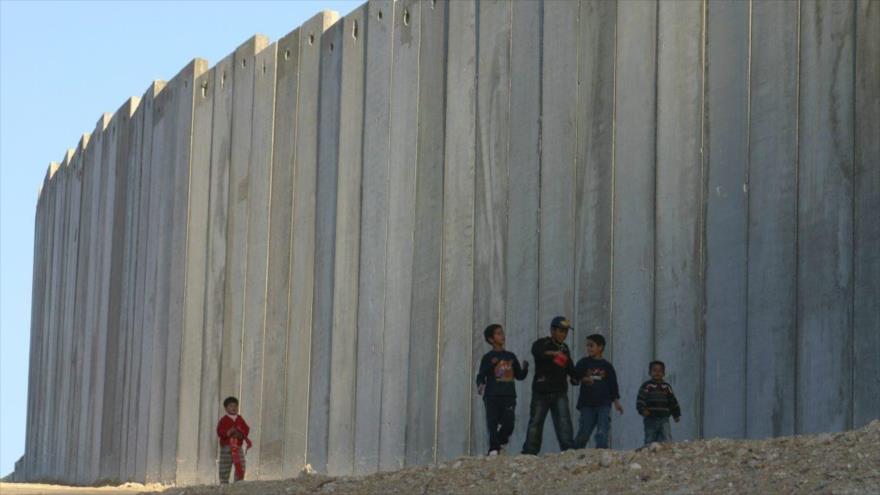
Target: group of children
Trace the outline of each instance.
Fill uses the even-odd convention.
[[[534,342],[531,349],[535,364],[529,422],[522,454],[536,455],[540,450],[544,424],[549,411],[552,418],[560,449],[584,448],[595,430],[594,443],[597,448],[608,448],[612,405],[621,414],[623,413],[615,369],[603,356],[606,341],[601,334],[588,335],[586,344],[587,356],[573,364],[570,350],[565,343],[571,324],[565,317],[557,316],[551,322],[550,335]],[[482,357],[476,383],[485,403],[490,456],[498,455],[507,443],[514,427],[516,395],[513,380],[525,380],[528,373],[528,361],[520,363],[515,355],[505,349],[505,338],[503,326],[493,323],[484,329],[484,338],[493,348]],[[669,417],[679,422],[681,414],[677,400],[669,384],[664,381],[665,365],[662,361],[652,361],[649,365],[650,380],[643,383],[638,392],[636,407],[639,414],[643,416],[645,444],[671,440]],[[570,413],[567,389],[569,383],[580,386],[577,408],[580,414],[578,432],[574,436]]]
[[[535,361],[528,431],[521,453],[535,455],[540,451],[544,424],[549,411],[561,450],[584,448],[595,430],[594,443],[597,448],[608,448],[612,405],[622,415],[617,378],[614,366],[603,357],[606,341],[601,334],[588,335],[586,344],[587,356],[573,364],[570,351],[565,342],[572,325],[565,317],[559,316],[551,321],[550,336],[536,340],[530,349]],[[529,370],[529,361],[519,362],[515,354],[505,349],[505,334],[501,324],[492,324],[484,329],[484,338],[493,348],[482,357],[476,380],[479,394],[483,395],[489,439],[489,456],[497,456],[507,443],[514,428],[516,400],[515,380],[525,380]],[[638,392],[636,407],[644,422],[645,444],[671,440],[669,417],[678,422],[681,415],[677,400],[669,384],[664,381],[665,367],[663,361],[652,361],[649,365],[650,380],[643,383]],[[228,483],[233,466],[235,482],[245,478],[245,446],[250,449],[249,426],[238,412],[238,399],[229,396],[223,403],[226,413],[219,421],[216,429],[220,444],[219,475],[221,484]],[[577,408],[580,414],[578,432],[574,435],[569,409],[567,388],[569,383],[580,386]]]

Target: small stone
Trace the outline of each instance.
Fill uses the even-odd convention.
[[[639,470],[642,468],[640,464],[636,463],[632,463],[629,465],[629,469],[634,470]]]
[[[603,452],[600,458],[600,465],[603,467],[608,467],[612,464],[613,460],[613,455],[609,452]]]
[[[462,466],[462,461],[456,461],[451,468],[456,469]]]
[[[657,452],[661,449],[661,445],[660,444],[656,442],[652,442],[649,446],[649,451],[653,453]]]

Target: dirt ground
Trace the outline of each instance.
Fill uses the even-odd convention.
[[[448,462],[361,477],[333,477],[303,473],[295,479],[275,481],[251,481],[224,486],[171,487],[160,495],[288,495],[312,493],[341,495],[348,494],[544,494],[575,493],[618,494],[738,494],[742,493],[853,494],[880,494],[880,419],[860,430],[843,433],[788,437],[759,441],[727,440],[720,439],[654,445],[636,451],[578,450],[539,456],[504,455],[497,457],[465,457]],[[8,485],[1,485],[0,493],[14,495],[77,493],[92,495],[112,495],[145,491],[149,488],[81,491],[7,491]]]
[[[122,495],[138,493],[154,493],[162,487],[129,483],[124,485],[112,487],[76,487],[42,484],[0,483],[0,495],[53,495],[62,494],[85,495]]]

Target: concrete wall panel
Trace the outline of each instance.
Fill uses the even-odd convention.
[[[211,161],[212,120],[215,89],[215,73],[213,69],[196,76],[193,85],[195,91],[192,114],[192,147],[189,171],[187,232],[185,248],[186,262],[181,343],[178,442],[176,478],[178,484],[190,484],[198,481],[199,436],[204,435],[213,437],[214,423],[201,424],[199,415],[202,383],[202,359],[204,355],[204,317],[207,262],[207,240]]]
[[[221,399],[230,396],[241,397],[241,373],[243,317],[244,310],[247,244],[247,238],[249,175],[251,151],[252,117],[254,98],[254,55],[268,45],[268,40],[262,36],[254,36],[235,50],[231,72],[228,76],[233,78],[232,128],[230,142],[230,155],[228,185],[227,241],[224,307],[220,391]]]
[[[513,2],[512,6],[510,61],[510,71],[517,76],[510,79],[509,158],[506,281],[507,294],[504,320],[507,340],[507,348],[516,354],[521,361],[527,360],[534,364],[529,350],[538,333],[538,219],[540,192],[540,101],[541,79],[541,18],[544,4],[538,2]],[[527,428],[533,368],[528,378],[518,388],[516,423],[509,445],[511,451],[518,452],[522,445]]]
[[[575,174],[578,161],[577,152],[577,97],[579,92],[576,67],[578,59],[578,16],[579,4],[574,2],[545,2],[543,22],[541,137],[540,224],[538,336],[548,336],[550,322],[557,314],[573,319],[575,268]],[[559,451],[559,447],[553,427],[549,424],[553,421],[548,418],[545,426],[542,447],[543,452]],[[578,351],[577,340],[583,338],[571,332],[567,342],[575,359]]]
[[[198,234],[193,233],[189,227],[190,219],[195,223],[204,223],[203,218],[191,218],[190,186],[192,177],[193,114],[195,95],[200,90],[195,83],[196,79],[207,70],[207,61],[195,58],[176,77],[179,93],[175,103],[172,163],[174,177],[173,198],[174,207],[171,228],[171,247],[169,263],[171,277],[168,287],[169,298],[168,313],[168,347],[166,359],[166,394],[163,429],[162,456],[162,478],[171,482],[177,479],[177,461],[180,442],[179,435],[181,363],[184,356],[181,350],[184,334],[185,312],[185,289],[188,252],[188,241],[199,242]]]
[[[270,44],[247,63],[254,63],[254,100],[253,104],[250,167],[247,183],[248,191],[246,196],[248,215],[245,286],[242,335],[242,367],[241,414],[250,421],[252,439],[260,440],[261,434],[261,416],[265,314],[266,316],[269,221],[269,205],[271,193],[272,142],[273,138],[277,44]],[[254,443],[248,470],[254,477],[259,476],[260,470],[259,454],[261,445],[259,441]]]
[[[406,426],[406,465],[421,465],[433,461],[436,418],[438,302],[440,291],[441,245],[443,207],[444,113],[446,74],[446,25],[448,2],[438,2],[420,8],[419,81],[418,157],[415,200],[415,227],[413,245],[412,297],[410,318],[409,367]]]
[[[472,346],[473,352],[472,369],[479,370],[481,358],[491,347],[484,341],[482,329],[492,323],[505,324],[506,294],[506,252],[508,209],[508,152],[510,97],[510,53],[512,4],[502,1],[488,1],[478,3],[478,53],[476,127],[474,269],[474,294]],[[487,452],[489,446],[483,398],[473,392],[476,387],[472,385],[471,452],[478,454]]]
[[[148,294],[148,299],[152,296],[153,304],[150,312],[151,366],[149,381],[149,412],[146,475],[146,482],[158,482],[162,480],[161,469],[163,454],[167,343],[168,335],[168,265],[171,259],[171,217],[173,213],[174,170],[172,166],[173,154],[175,104],[183,83],[179,77],[170,81],[154,99],[151,162],[153,170],[153,180],[151,186],[151,204],[155,204],[154,234],[156,241],[150,252],[153,273],[153,282],[147,281],[153,292]]]
[[[705,331],[705,359],[703,405],[703,436],[742,437],[745,433],[747,398],[746,380],[747,342],[747,192],[749,53],[749,3],[711,2],[706,5],[706,79],[704,101],[704,135],[708,180],[706,200]]]
[[[259,460],[261,477],[276,478],[281,477],[284,422],[284,409],[286,393],[284,370],[287,364],[288,304],[290,291],[291,215],[293,196],[293,178],[294,154],[296,147],[296,126],[300,31],[295,30],[278,41],[276,53],[276,79],[274,119],[274,137],[272,147],[271,194],[269,201],[268,271],[266,295],[266,310],[263,364],[264,370],[276,370],[262,375],[262,388],[273,392],[262,396],[261,435],[256,440],[260,443]]]
[[[395,13],[395,3],[389,0],[371,0],[367,5],[366,40],[364,149],[363,154],[360,261],[359,278],[357,372],[355,434],[355,474],[375,472],[379,465],[379,448],[382,378],[381,373],[376,372],[376,363],[382,363],[383,348],[385,297],[385,256],[388,194],[387,185],[390,144],[389,138],[391,75],[391,47]]]
[[[144,170],[141,193],[142,207],[139,223],[139,230],[144,240],[139,249],[138,283],[137,292],[141,305],[135,316],[136,326],[139,330],[140,342],[140,369],[137,396],[137,402],[143,406],[136,409],[136,443],[139,447],[136,452],[134,460],[134,480],[145,482],[148,457],[150,415],[153,407],[149,401],[151,396],[153,350],[153,324],[155,312],[155,278],[157,245],[158,209],[157,188],[160,178],[152,161],[153,149],[153,123],[155,112],[155,98],[164,87],[166,83],[156,81],[145,92],[141,108],[144,112],[143,143],[141,154],[141,165]]]
[[[288,354],[284,458],[286,463],[282,471],[289,476],[302,469],[307,461],[309,429],[310,359],[312,348],[312,318],[315,282],[316,189],[317,185],[318,137],[321,39],[322,33],[338,18],[335,13],[323,12],[313,17],[302,26],[299,58],[300,66],[300,83],[297,119],[297,146],[294,173],[294,187],[292,223],[293,234],[291,260],[291,279]]]
[[[379,470],[391,470],[403,467],[405,458],[407,395],[409,372],[410,317],[412,290],[413,252],[418,143],[419,59],[421,2],[404,0],[395,11],[393,32],[390,119],[390,154],[388,178],[388,197],[386,251],[385,325],[382,376],[381,428],[379,446]]]
[[[800,24],[800,66],[798,145],[798,296],[796,428],[797,433],[814,433],[822,431],[839,431],[850,427],[852,420],[852,348],[853,300],[853,229],[854,47],[853,26],[855,11],[854,2],[803,1],[801,5]]]
[[[335,249],[331,338],[327,460],[327,473],[347,475],[353,474],[354,456],[354,439],[356,382],[358,283],[361,207],[362,150],[363,145],[365,42],[366,7],[361,7],[345,17],[342,23],[338,49],[341,49],[341,75],[338,126],[338,175],[336,189]],[[324,142],[322,146],[329,146],[330,142]]]
[[[703,217],[703,174],[701,124],[703,84],[702,65],[694,63],[701,58],[704,10],[702,3],[686,1],[659,2],[658,20],[657,101],[657,156],[655,330],[655,356],[666,363],[666,381],[671,384],[682,407],[682,422],[673,428],[673,438],[680,440],[697,438],[700,434],[702,415],[701,409],[703,350]]]
[[[206,80],[213,102],[212,115],[209,195],[207,218],[207,243],[205,285],[204,327],[202,341],[201,385],[199,403],[199,424],[204,426],[199,429],[197,480],[205,483],[217,481],[217,460],[219,448],[214,428],[218,419],[223,412],[220,391],[221,369],[221,358],[224,330],[227,240],[227,231],[231,134],[232,130],[234,73],[234,52],[217,63],[213,69],[213,79]]]
[[[146,207],[141,204],[144,173],[142,162],[145,111],[142,99],[132,118],[128,163],[129,172],[127,186],[124,267],[122,287],[123,296],[120,326],[125,336],[125,346],[123,360],[123,368],[124,376],[122,388],[120,456],[119,480],[131,480],[134,475],[134,461],[137,449],[136,436],[137,432],[135,411],[139,409],[136,393],[139,389],[141,350],[140,328],[136,326],[137,309],[142,305],[142,299],[138,297],[138,267],[140,262],[139,247],[144,241],[140,231],[140,211]]]
[[[126,208],[128,200],[129,157],[133,134],[133,124],[132,117],[139,103],[139,98],[134,97],[129,99],[117,112],[115,117],[116,149],[114,161],[109,164],[113,168],[114,186],[112,205],[114,211],[112,221],[109,225],[109,264],[107,312],[106,360],[104,374],[104,389],[102,421],[100,478],[117,481],[120,467],[121,413],[123,375],[121,371],[124,364],[122,323],[124,249],[126,221]]]
[[[39,416],[37,409],[38,395],[38,385],[41,367],[42,331],[42,309],[44,305],[44,296],[45,276],[47,268],[45,249],[47,239],[46,226],[47,222],[46,215],[48,196],[44,191],[46,187],[46,178],[41,184],[35,211],[34,230],[34,248],[31,305],[30,347],[28,365],[28,399],[26,413],[25,442],[27,447],[35,446],[35,436],[39,430],[37,423]],[[27,477],[31,476],[35,467],[35,452],[33,448],[28,448],[24,454],[23,475]]]
[[[794,352],[796,321],[797,157],[798,11],[778,2],[759,2],[752,5],[751,43],[754,48],[751,55],[748,175],[748,301],[747,368],[746,381],[748,410],[745,435],[753,439],[794,433],[795,369],[796,356]]]
[[[93,343],[95,335],[97,307],[97,282],[101,264],[99,256],[98,245],[100,237],[101,181],[101,158],[105,131],[109,122],[109,114],[104,114],[97,123],[84,156],[84,181],[87,181],[90,200],[89,222],[90,226],[88,250],[88,255],[92,263],[89,269],[89,277],[86,283],[87,287],[82,342],[83,349],[82,363],[90,363],[82,367],[82,388],[79,392],[80,404],[77,446],[79,454],[77,458],[77,483],[87,483],[93,481],[90,468],[92,437],[91,419],[93,412],[94,371],[91,365],[94,359]]]
[[[436,446],[436,461],[443,461],[469,453],[471,422],[471,395],[473,391],[472,357],[474,270],[474,188],[476,88],[476,4],[468,2],[450,2],[448,6],[448,30],[457,35],[448,37],[446,131],[444,181],[442,252],[442,276],[438,354],[438,392]]]
[[[100,171],[100,205],[98,243],[98,256],[99,262],[97,278],[96,320],[92,357],[93,388],[91,397],[92,407],[90,418],[91,427],[90,477],[94,482],[103,481],[106,460],[103,464],[105,398],[113,384],[107,384],[108,352],[108,336],[115,346],[116,329],[111,321],[113,313],[110,306],[111,282],[113,275],[113,230],[116,214],[117,167],[118,145],[125,128],[124,117],[127,113],[124,106],[112,116],[105,130],[102,148]],[[107,430],[113,426],[108,423]]]
[[[322,34],[320,44],[320,74],[318,130],[318,144],[315,209],[315,241],[314,292],[310,368],[309,407],[309,433],[307,460],[317,471],[326,472],[329,422],[330,391],[334,303],[333,299],[336,221],[336,197],[339,145],[339,120],[343,21],[337,21]]]
[[[856,17],[855,116],[855,167],[854,174],[855,214],[853,341],[853,427],[858,428],[878,417],[880,406],[880,334],[880,303],[880,257],[875,253],[880,253],[880,224],[875,215],[880,209],[880,145],[876,137],[880,132],[880,42],[880,3],[860,0],[857,5]]]
[[[608,359],[612,358],[611,320],[611,289],[613,161],[615,47],[617,23],[617,3],[593,0],[580,4],[578,35],[578,50],[577,160],[575,202],[576,206],[575,243],[575,309],[572,315],[577,333],[572,350],[575,360],[584,354],[586,335],[598,332],[606,337]]]
[[[59,399],[62,409],[58,419],[58,438],[57,443],[58,459],[56,470],[60,479],[67,479],[69,475],[70,453],[70,423],[71,415],[67,413],[67,405],[71,403],[72,383],[78,366],[73,357],[74,343],[74,320],[77,279],[79,275],[78,270],[78,250],[80,226],[80,215],[82,184],[81,178],[82,162],[82,141],[68,162],[67,179],[68,199],[67,216],[64,220],[67,228],[65,264],[66,277],[64,291],[64,312],[62,316],[62,344],[59,359],[60,382]]]
[[[54,430],[57,402],[56,380],[58,328],[61,309],[59,302],[63,274],[61,270],[63,246],[63,220],[65,213],[64,203],[65,193],[61,177],[63,173],[62,164],[54,163],[50,165],[51,199],[51,253],[49,258],[50,274],[47,295],[47,305],[45,309],[43,356],[44,367],[42,381],[44,397],[41,409],[43,413],[42,434],[40,438],[38,454],[42,465],[39,471],[42,476],[51,478],[55,476],[53,463],[54,457],[52,446],[55,441]]]

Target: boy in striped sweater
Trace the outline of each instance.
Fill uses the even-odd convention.
[[[637,400],[637,410],[644,419],[645,445],[655,442],[666,442],[671,440],[669,417],[672,416],[675,422],[679,422],[681,414],[679,405],[670,385],[663,380],[665,373],[665,364],[661,361],[653,361],[648,365],[651,379],[643,383],[639,390]]]

